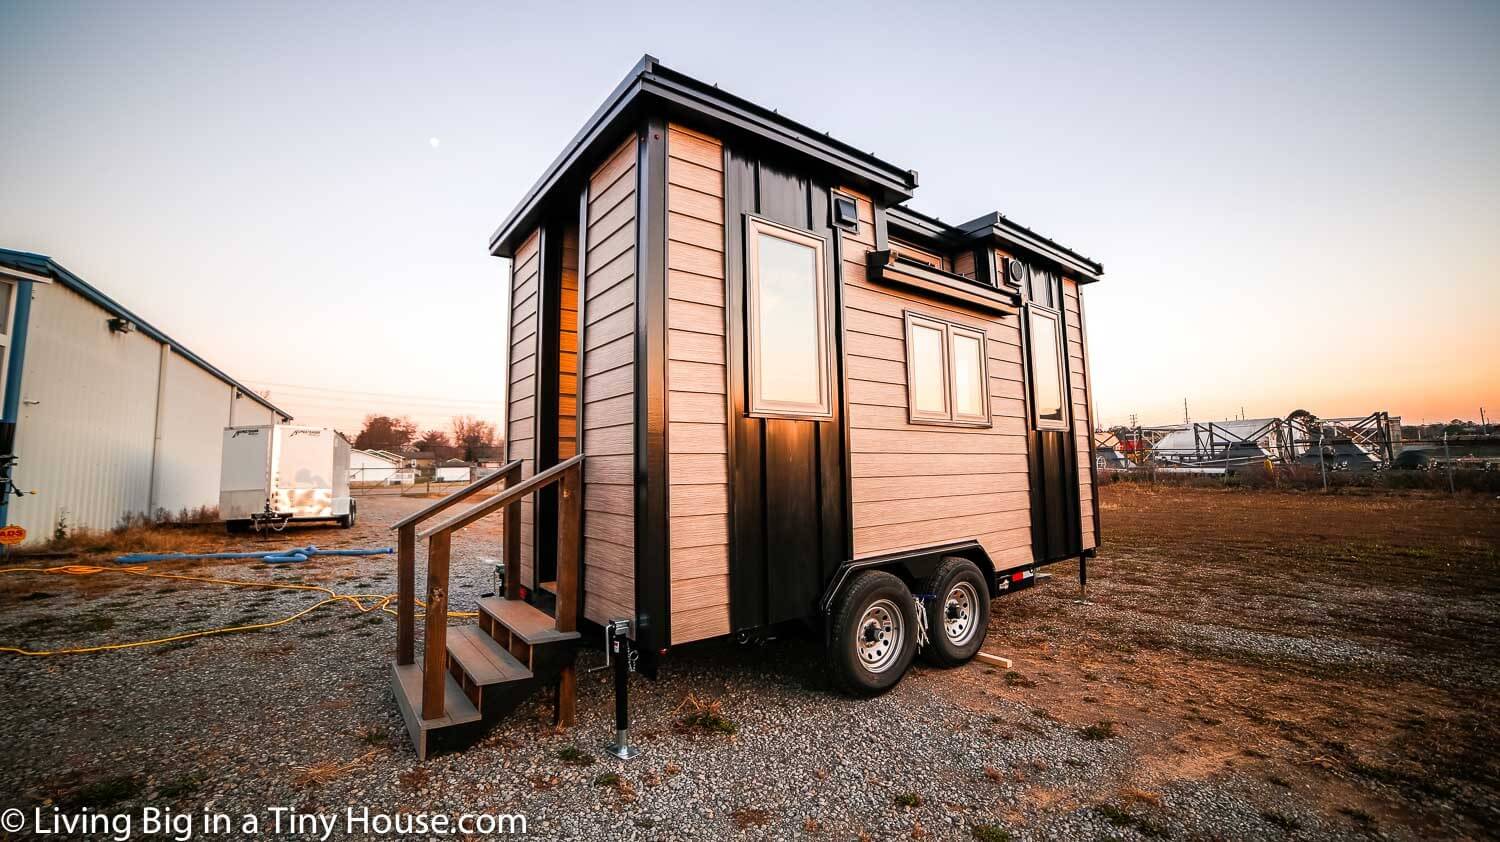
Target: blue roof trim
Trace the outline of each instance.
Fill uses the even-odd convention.
[[[15,269],[49,276],[111,313],[134,323],[140,331],[155,340],[172,348],[173,352],[187,359],[244,395],[289,421],[292,416],[259,395],[254,391],[171,338],[48,256],[4,248],[0,248],[0,265]]]

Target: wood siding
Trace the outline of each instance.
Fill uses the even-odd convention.
[[[667,161],[668,248],[667,259],[667,350],[671,627],[672,645],[729,633],[729,507],[724,252],[723,148],[719,141],[675,125],[668,128]]]
[[[1070,374],[1072,411],[1078,458],[1082,538],[1085,550],[1096,546],[1093,499],[1095,491],[1092,480],[1093,453],[1090,441],[1090,425],[1094,422],[1090,398],[1089,370],[1083,334],[1081,288],[1074,280],[1063,278],[1068,361]]]
[[[530,477],[534,471],[535,443],[535,392],[538,339],[538,306],[541,258],[540,251],[540,229],[532,233],[517,250],[512,261],[511,281],[510,340],[508,385],[507,440],[509,458],[522,460],[522,478]],[[529,495],[521,502],[521,581],[529,585],[533,579],[534,503]]]
[[[558,458],[560,462],[577,454],[577,426],[578,322],[578,227],[570,225],[564,231],[562,252],[559,342]]]
[[[858,198],[859,233],[842,232],[845,335],[854,549],[857,558],[963,539],[977,539],[1000,568],[1031,562],[1031,543],[1021,344],[1018,318],[1001,318],[868,283],[864,255],[876,247],[872,202],[854,191],[846,191]],[[915,424],[908,421],[903,312],[909,310],[986,332],[992,426],[984,429]]]
[[[588,190],[582,337],[583,450],[585,454],[584,613],[589,620],[602,623],[615,618],[634,618],[634,385],[637,139],[632,135],[591,176]]]

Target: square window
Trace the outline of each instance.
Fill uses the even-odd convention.
[[[986,350],[986,334],[981,330],[906,311],[905,316],[909,422],[914,423],[952,424],[972,426],[988,426],[990,422]]]

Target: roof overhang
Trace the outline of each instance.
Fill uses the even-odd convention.
[[[984,245],[994,246],[1042,263],[1081,283],[1092,283],[1102,279],[1103,269],[1102,265],[1018,224],[995,212],[956,226],[948,224],[904,206],[893,206],[887,210],[887,222],[893,234],[907,236],[935,247],[948,250]]]
[[[967,241],[994,245],[1009,251],[1022,253],[1050,264],[1065,275],[1082,284],[1102,281],[1103,269],[1102,264],[1085,257],[994,212],[956,227]]]
[[[493,255],[509,257],[540,220],[554,191],[581,184],[588,174],[581,169],[603,157],[643,113],[656,112],[722,132],[728,137],[750,138],[798,155],[840,175],[840,182],[864,190],[890,204],[910,199],[917,185],[917,175],[770,110],[662,65],[656,58],[647,55],[627,74],[493,234],[488,244]]]

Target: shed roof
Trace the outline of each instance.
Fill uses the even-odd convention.
[[[290,421],[292,416],[146,321],[48,256],[4,248],[0,248],[0,266],[50,277],[115,316],[129,320],[144,334],[171,348],[174,353],[183,357],[226,384],[232,386],[245,396],[274,412],[284,420]]]

